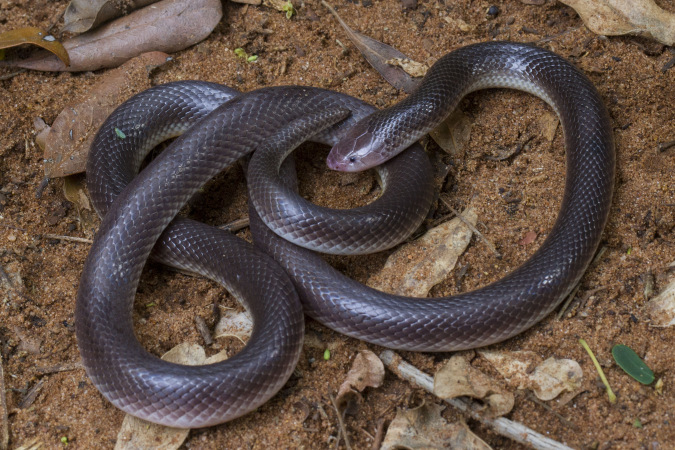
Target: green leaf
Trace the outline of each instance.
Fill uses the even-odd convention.
[[[126,138],[126,134],[123,131],[116,127],[114,130],[116,134],[119,139],[124,139]]]
[[[331,355],[329,349],[325,349],[323,357],[324,357],[324,360],[329,360]]]
[[[612,354],[617,364],[629,375],[639,382],[646,385],[651,384],[655,378],[653,372],[639,356],[630,348],[619,343],[612,348]]]

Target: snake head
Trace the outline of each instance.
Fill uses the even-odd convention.
[[[327,158],[327,164],[330,169],[345,172],[357,172],[372,168],[384,162],[387,158],[383,157],[382,152],[384,145],[384,141],[378,138],[378,136],[370,131],[367,122],[361,121],[354,125],[332,148]]]

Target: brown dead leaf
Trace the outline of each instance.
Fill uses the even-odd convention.
[[[115,449],[120,450],[155,449],[170,450],[179,449],[189,434],[189,429],[167,427],[146,421],[127,414],[118,433]],[[217,354],[207,358],[204,350],[200,345],[186,342],[176,346],[164,354],[161,359],[174,363],[188,365],[199,365],[216,363],[227,359],[227,351],[222,351]]]
[[[545,112],[541,114],[537,121],[540,129],[542,130],[542,134],[544,138],[549,143],[553,141],[559,123],[559,119],[557,115],[553,113],[549,112]]]
[[[675,14],[661,8],[652,0],[560,0],[565,4],[575,9],[589,29],[599,35],[615,35],[634,34],[652,38],[666,45],[675,45]]]
[[[382,383],[385,372],[383,363],[376,354],[369,350],[361,350],[356,356],[348,373],[344,381],[339,388],[336,400],[340,413],[349,412],[353,414],[363,399],[359,393],[367,387],[378,388]]]
[[[132,11],[158,1],[159,0],[127,0],[123,2],[116,0],[71,0],[64,13],[64,31],[78,33],[82,33],[103,23],[126,14]]]
[[[87,155],[95,134],[103,122],[118,105],[134,94],[150,87],[149,75],[151,70],[165,63],[168,59],[168,55],[161,52],[151,52],[139,56],[127,62],[119,68],[105,73],[89,92],[88,98],[84,101],[65,108],[57,117],[48,131],[41,131],[36,140],[44,142],[45,175],[49,178],[60,177],[85,171]]]
[[[52,53],[66,66],[70,65],[70,59],[68,53],[62,44],[51,35],[35,27],[20,28],[22,29],[11,30],[0,34],[0,49],[4,49],[26,44],[31,44],[36,45]]]
[[[518,389],[531,389],[540,400],[548,401],[554,399],[564,392],[576,392],[581,388],[583,379],[583,372],[579,364],[575,360],[550,358],[542,362],[542,358],[534,352],[528,351],[491,351],[483,350],[478,353],[490,362],[510,384]]]
[[[98,216],[92,207],[87,194],[86,181],[84,176],[75,175],[71,175],[64,178],[64,195],[66,199],[73,203],[76,207],[82,230],[87,232],[95,230],[95,226],[98,220]]]
[[[496,417],[509,413],[514,405],[514,396],[509,392],[502,390],[496,382],[470,365],[463,355],[455,355],[434,375],[434,394],[443,399],[449,399],[463,396],[467,396],[484,401],[486,407],[485,416]]]
[[[399,409],[396,416],[389,426],[381,447],[382,450],[405,449],[463,449],[486,450],[492,448],[471,432],[464,423],[448,424],[446,420],[441,417],[441,413],[445,407],[440,405],[426,403],[414,409]]]
[[[367,284],[373,288],[394,294],[408,296],[425,297],[433,286],[445,279],[469,244],[472,236],[472,231],[459,217],[429,230],[422,238],[402,246],[390,255],[381,271],[369,279]],[[475,226],[477,219],[476,211],[470,206],[462,214],[466,220]]]
[[[429,133],[432,138],[444,151],[451,155],[457,156],[461,155],[470,137],[473,124],[468,116],[467,116],[459,109],[454,111],[451,115],[436,128]]]
[[[322,4],[331,12],[341,25],[354,45],[356,46],[365,58],[386,81],[396,88],[408,93],[412,92],[417,86],[421,80],[413,78],[405,72],[402,68],[388,64],[386,61],[398,58],[410,60],[409,57],[392,47],[353,30],[345,23],[337,13],[329,4],[322,0]]]
[[[652,326],[659,327],[667,327],[675,325],[675,280],[672,280],[661,292],[660,294],[649,301],[646,305],[646,310],[650,318]]]
[[[525,246],[530,244],[534,242],[535,241],[537,237],[537,233],[533,231],[528,231],[523,238],[519,241],[519,245]]]
[[[70,67],[66,65],[53,55],[42,52],[26,59],[19,59],[0,61],[0,65],[47,71],[90,71],[118,66],[132,58],[146,52],[159,51],[170,53],[178,51],[199,42],[208,36],[222,17],[222,6],[220,0],[164,0],[93,30],[63,42],[70,57]]]

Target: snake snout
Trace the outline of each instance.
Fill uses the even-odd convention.
[[[389,157],[383,156],[382,151],[384,144],[373,132],[359,129],[362,122],[355,125],[338,143],[333,146],[327,158],[327,166],[333,170],[345,172],[356,172],[366,170],[379,165],[386,161]]]

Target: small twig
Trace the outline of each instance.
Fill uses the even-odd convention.
[[[474,405],[470,402],[456,398],[452,399],[443,399],[443,401],[462,411],[500,435],[507,437],[519,443],[541,450],[571,450],[570,447],[546,437],[520,423],[502,417],[494,419],[485,417],[475,410]],[[387,367],[395,374],[401,378],[412,383],[433,394],[433,378],[405,361],[391,350],[385,350],[380,354],[380,358]]]
[[[375,438],[373,443],[371,447],[372,450],[378,450],[381,446],[384,435],[384,422],[385,422],[383,418],[379,418],[377,422],[377,428]]]
[[[342,416],[340,412],[335,399],[333,395],[329,393],[329,397],[333,407],[334,407],[337,416],[339,428],[339,432],[337,441],[336,448],[339,447],[340,438],[338,437],[341,435],[345,441],[345,445],[348,450],[351,450],[351,447],[343,421]]]
[[[220,229],[234,233],[249,226],[249,217],[244,218],[235,220],[235,221],[219,226]]]
[[[48,234],[43,234],[42,236],[43,238],[70,241],[74,242],[92,244],[93,240],[86,238],[75,237],[62,235]]]
[[[581,26],[577,26],[563,31],[554,35],[548,36],[539,40],[535,41],[535,44],[539,44],[547,42],[555,39],[571,32],[578,30]]]
[[[580,429],[576,425],[571,422],[554,410],[547,404],[537,398],[532,392],[528,392],[528,398],[533,402],[540,406],[555,416],[565,425],[573,429],[578,431]]]
[[[657,146],[657,148],[659,152],[663,152],[668,149],[675,146],[675,140],[667,142],[661,143]]]
[[[452,207],[449,203],[443,196],[439,196],[440,199],[447,208],[453,213],[482,240],[489,249],[493,252],[497,259],[502,259],[502,255],[498,252],[496,248],[476,227],[463,217],[463,215]]]
[[[45,190],[48,185],[50,180],[52,180],[48,177],[45,177],[41,182],[37,189],[35,194],[35,198],[40,199],[44,190]]]
[[[2,81],[10,79],[27,71],[26,69],[19,69],[21,70],[0,76],[0,81]]]
[[[44,377],[38,381],[28,390],[23,398],[18,405],[18,409],[24,409],[29,408],[33,404],[43,387],[45,382]]]
[[[4,380],[3,361],[2,355],[0,351],[0,412],[1,416],[0,433],[0,450],[6,450],[9,445],[9,433],[8,414],[6,398],[6,392]]]
[[[568,310],[572,301],[580,288],[581,284],[579,281],[571,292],[567,297],[563,305],[560,309],[556,317],[558,321],[562,319],[562,318]]]
[[[63,372],[75,370],[84,369],[84,367],[81,361],[79,361],[72,363],[64,363],[46,367],[36,367],[35,370],[38,373],[43,375]]]
[[[209,346],[213,344],[213,340],[209,329],[204,319],[200,315],[195,315],[195,321],[196,327],[203,339],[206,346]]]

